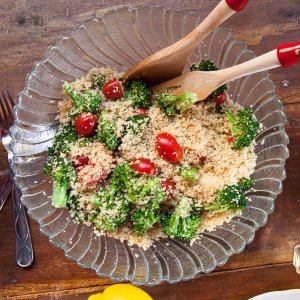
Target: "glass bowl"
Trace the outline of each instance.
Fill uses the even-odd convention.
[[[178,40],[188,33],[202,21],[197,14],[178,11],[170,11],[160,7],[148,7],[132,8],[124,6],[104,11],[99,19],[92,20],[76,28],[69,36],[61,38],[56,45],[49,48],[43,60],[35,63],[32,72],[28,75],[25,88],[19,95],[15,109],[15,124],[11,130],[12,139],[11,148],[14,154],[13,167],[16,182],[22,190],[22,201],[27,208],[30,216],[39,223],[41,232],[47,236],[52,244],[63,249],[67,257],[76,261],[81,266],[94,269],[99,276],[106,276],[119,281],[128,280],[136,284],[154,285],[164,281],[172,283],[193,278],[197,274],[210,272],[218,266],[224,265],[230,256],[243,250],[246,244],[253,241],[256,229],[266,224],[268,216],[273,210],[275,198],[282,191],[282,181],[286,176],[284,165],[288,155],[288,138],[284,128],[286,120],[281,101],[277,99],[274,85],[265,72],[243,78],[230,84],[229,91],[235,101],[244,106],[252,106],[257,118],[263,125],[263,129],[256,138],[257,145],[255,149],[258,159],[253,177],[255,181],[255,189],[247,195],[250,199],[248,207],[237,217],[210,232],[204,232],[192,246],[188,242],[172,239],[161,239],[153,244],[148,250],[144,251],[139,246],[132,246],[110,237],[95,235],[91,227],[75,223],[66,209],[56,209],[51,206],[52,190],[52,182],[43,172],[43,165],[47,157],[47,148],[52,144],[52,140],[57,127],[57,104],[62,98],[62,85],[64,81],[72,81],[86,73],[95,66],[110,66],[120,71],[124,71],[145,57]],[[226,29],[219,28],[207,37],[199,46],[190,59],[187,66],[202,59],[211,58],[219,68],[225,68],[248,60],[256,56],[248,50],[245,44],[234,39]]]

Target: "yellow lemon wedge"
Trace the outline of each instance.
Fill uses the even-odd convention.
[[[141,289],[130,284],[115,284],[105,289],[103,293],[102,300],[153,300],[153,298],[149,296],[146,292]]]
[[[88,297],[88,300],[103,300],[103,294],[101,293],[97,293],[99,294],[95,294]]]

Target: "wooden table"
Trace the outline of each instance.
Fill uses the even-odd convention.
[[[275,211],[270,217],[267,225],[258,231],[254,242],[249,245],[244,252],[231,258],[227,264],[212,273],[190,281],[174,285],[162,284],[155,287],[144,287],[155,299],[163,300],[170,299],[178,300],[191,299],[245,299],[267,291],[300,288],[300,276],[296,274],[292,264],[293,247],[300,239],[300,102],[300,65],[287,70],[279,68],[271,72],[271,78],[276,84],[278,97],[283,100],[288,120],[286,126],[290,139],[290,157],[287,163],[287,177],[282,194],[277,198]],[[96,16],[102,8],[125,3],[120,0],[91,0],[87,1],[75,0],[14,0],[0,0],[0,89],[9,88],[14,96],[23,88],[25,77],[31,70],[33,62],[42,57],[47,47],[55,42],[58,37],[67,34],[77,24]],[[66,259],[62,251],[52,246],[40,232],[37,223],[30,221],[35,257],[35,261],[32,267],[24,271],[16,266],[14,254],[14,237],[12,217],[12,204],[10,198],[0,215],[0,299],[86,299],[91,292],[101,291],[113,282],[106,278],[98,278],[92,270],[81,268],[75,263]],[[258,54],[272,50],[280,43],[299,40],[300,16],[300,0],[251,0],[246,11],[230,19],[226,24],[232,31],[235,37],[244,41]],[[133,5],[150,4],[156,5],[164,3],[165,7],[184,8],[195,11],[204,16],[217,4],[218,0],[151,1],[129,0]],[[289,81],[289,88],[284,87],[283,81]],[[5,155],[3,150],[0,154],[2,161]]]

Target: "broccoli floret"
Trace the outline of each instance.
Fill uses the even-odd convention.
[[[122,165],[117,166],[112,174],[110,184],[112,185],[125,194],[127,199],[136,206],[133,212],[132,216],[133,230],[139,235],[144,235],[147,231],[150,228],[158,221],[160,204],[166,197],[166,193],[163,191],[159,177],[150,176],[145,178],[134,172],[130,164],[127,163]]]
[[[247,190],[253,187],[253,180],[251,179],[242,178],[237,185],[233,185],[225,186],[222,190],[218,191],[215,203],[213,205],[205,206],[204,209],[208,211],[218,210],[225,211],[229,210],[234,211],[239,211],[247,206],[247,199],[244,193]]]
[[[104,84],[107,80],[105,75],[100,75],[96,77],[95,77],[93,81],[94,81],[94,87],[98,87],[101,90]]]
[[[201,62],[197,64],[193,64],[190,68],[191,71],[213,71],[217,70],[217,68],[213,61],[209,60],[202,60]]]
[[[190,68],[191,71],[214,71],[218,70],[218,69],[212,60],[203,60],[198,64],[193,64]],[[215,90],[210,96],[212,98],[214,98],[218,96],[221,92],[226,90],[228,89],[228,85],[226,83]]]
[[[68,124],[61,127],[55,137],[53,146],[48,149],[48,159],[44,166],[44,172],[48,175],[52,176],[54,181],[53,188],[53,206],[59,208],[66,207],[68,199],[68,189],[71,182],[75,182],[76,178],[76,173],[72,162],[68,161],[60,156],[61,153],[65,153],[69,151],[69,143],[73,143],[78,139],[77,134],[72,124]]]
[[[193,180],[197,180],[198,169],[193,167],[187,166],[184,166],[180,167],[180,175],[186,180],[192,181]]]
[[[71,162],[66,163],[64,162],[60,162],[57,166],[56,164],[52,166],[51,174],[53,177],[53,201],[52,203],[54,207],[58,208],[62,208],[67,206],[68,196],[68,189],[69,185],[71,182],[75,182],[76,178],[76,173],[74,168]]]
[[[242,178],[239,182],[238,184],[241,190],[245,191],[249,190],[253,187],[254,183],[254,180],[252,179]]]
[[[63,87],[66,94],[73,100],[77,113],[73,115],[75,116],[79,114],[78,113],[91,112],[89,113],[95,114],[97,111],[99,107],[102,102],[102,98],[100,93],[98,92],[93,92],[90,90],[86,90],[84,93],[80,94],[75,91],[69,83],[65,83]]]
[[[234,149],[241,149],[249,146],[253,140],[256,136],[259,125],[253,112],[250,108],[246,108],[238,111],[236,118],[231,112],[227,111],[226,114],[227,117],[232,126],[231,132],[234,140],[232,147]]]
[[[120,138],[116,133],[117,129],[116,128],[116,121],[108,117],[112,113],[104,110],[98,119],[97,137],[100,141],[106,145],[108,149],[113,151],[117,149],[121,143],[123,138],[128,132],[132,132],[135,134],[139,133],[144,126],[147,125],[150,119],[148,115],[135,115],[128,118],[125,123],[122,130]]]
[[[186,240],[190,240],[196,236],[197,230],[201,222],[200,208],[196,206],[195,201],[192,199],[187,197],[183,197],[178,205],[172,214],[165,214],[162,218],[162,224],[164,233],[168,236]]]
[[[105,144],[108,149],[113,151],[117,149],[121,143],[121,139],[117,136],[116,131],[116,122],[107,117],[111,114],[109,111],[103,111],[99,118],[98,117],[97,138],[104,144]]]
[[[81,137],[79,140],[79,146],[82,147],[86,147],[93,143],[95,139],[94,137]]]
[[[119,165],[115,168],[111,176],[111,184],[113,184],[115,186],[119,187],[119,189],[124,191],[127,187],[129,185],[129,181],[134,180],[139,177],[139,175],[135,173],[129,163],[124,163],[126,164]]]
[[[147,205],[147,203],[154,202],[159,203],[163,201],[166,197],[166,193],[163,191],[160,179],[154,176],[148,176],[150,177],[143,178],[140,181],[139,178],[132,178],[127,181],[125,189],[129,199],[136,204],[141,205]]]
[[[132,80],[125,88],[125,98],[132,101],[132,107],[136,109],[141,108],[143,108],[148,109],[151,105],[151,98],[152,96],[150,88],[143,82],[140,80]]]
[[[125,194],[120,191],[118,187],[112,184],[105,188],[101,188],[98,195],[92,196],[91,200],[95,207],[100,209],[99,216],[93,220],[95,227],[102,227],[106,230],[111,231],[115,231],[121,227],[127,220],[129,215],[130,209],[130,203],[126,197]]]
[[[65,125],[60,127],[57,133],[54,138],[54,142],[52,148],[49,148],[48,152],[49,155],[52,155],[49,152],[54,151],[54,153],[67,153],[69,150],[69,143],[74,143],[77,141],[78,137],[77,133],[74,127],[71,123],[69,123]]]
[[[196,94],[191,92],[187,92],[181,95],[177,96],[172,95],[170,92],[163,92],[157,96],[157,103],[160,108],[165,111],[165,113],[169,116],[176,114],[177,114],[181,111],[188,109],[191,106],[198,101],[198,98]]]
[[[150,117],[146,115],[144,115],[138,114],[140,115],[135,115],[128,118],[126,121],[125,127],[123,135],[125,135],[129,132],[131,132],[135,134],[139,133],[149,122],[150,121]]]
[[[159,209],[160,207],[158,202],[156,201],[151,201],[146,207],[142,208],[136,208],[133,212],[131,220],[132,220],[133,229],[136,234],[140,236],[144,236],[149,229],[156,223],[158,222],[160,218]]]
[[[63,158],[59,156],[61,152],[62,153],[66,153],[70,150],[69,147],[69,143],[75,143],[78,138],[77,134],[74,127],[71,123],[68,124],[60,127],[57,134],[55,135],[54,140],[53,146],[48,148],[48,159],[44,166],[44,172],[48,175],[54,176],[54,171],[55,173],[56,168],[61,169],[65,164],[65,162]],[[73,167],[72,165],[71,163],[71,167]]]
[[[117,186],[127,194],[128,199],[138,205],[146,205],[151,202],[155,201],[158,203],[162,202],[166,198],[166,194],[163,190],[160,179],[154,176],[143,177],[139,174],[135,173],[130,165],[131,164],[126,163],[118,166],[115,168],[111,177],[111,183]]]
[[[44,169],[45,174],[50,175],[52,175],[53,169],[57,166],[61,164],[63,164],[63,158],[62,158],[51,151],[54,149],[52,147],[48,149],[48,156],[49,154],[47,161],[44,166],[43,171]]]

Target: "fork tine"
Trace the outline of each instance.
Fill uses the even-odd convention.
[[[8,90],[6,90],[6,96],[5,93],[2,89],[2,94],[4,101],[4,105],[6,109],[7,114],[6,117],[10,128],[11,125],[12,127],[13,121],[13,109],[14,103],[12,98]]]
[[[15,103],[9,91],[10,90],[6,90],[6,92],[10,101],[11,107],[12,110],[15,105]]]
[[[2,96],[1,98],[0,105],[1,111],[0,126],[2,136],[6,130],[7,131],[8,131],[10,126],[9,125],[8,116],[9,118],[9,113],[7,111],[4,98]]]

